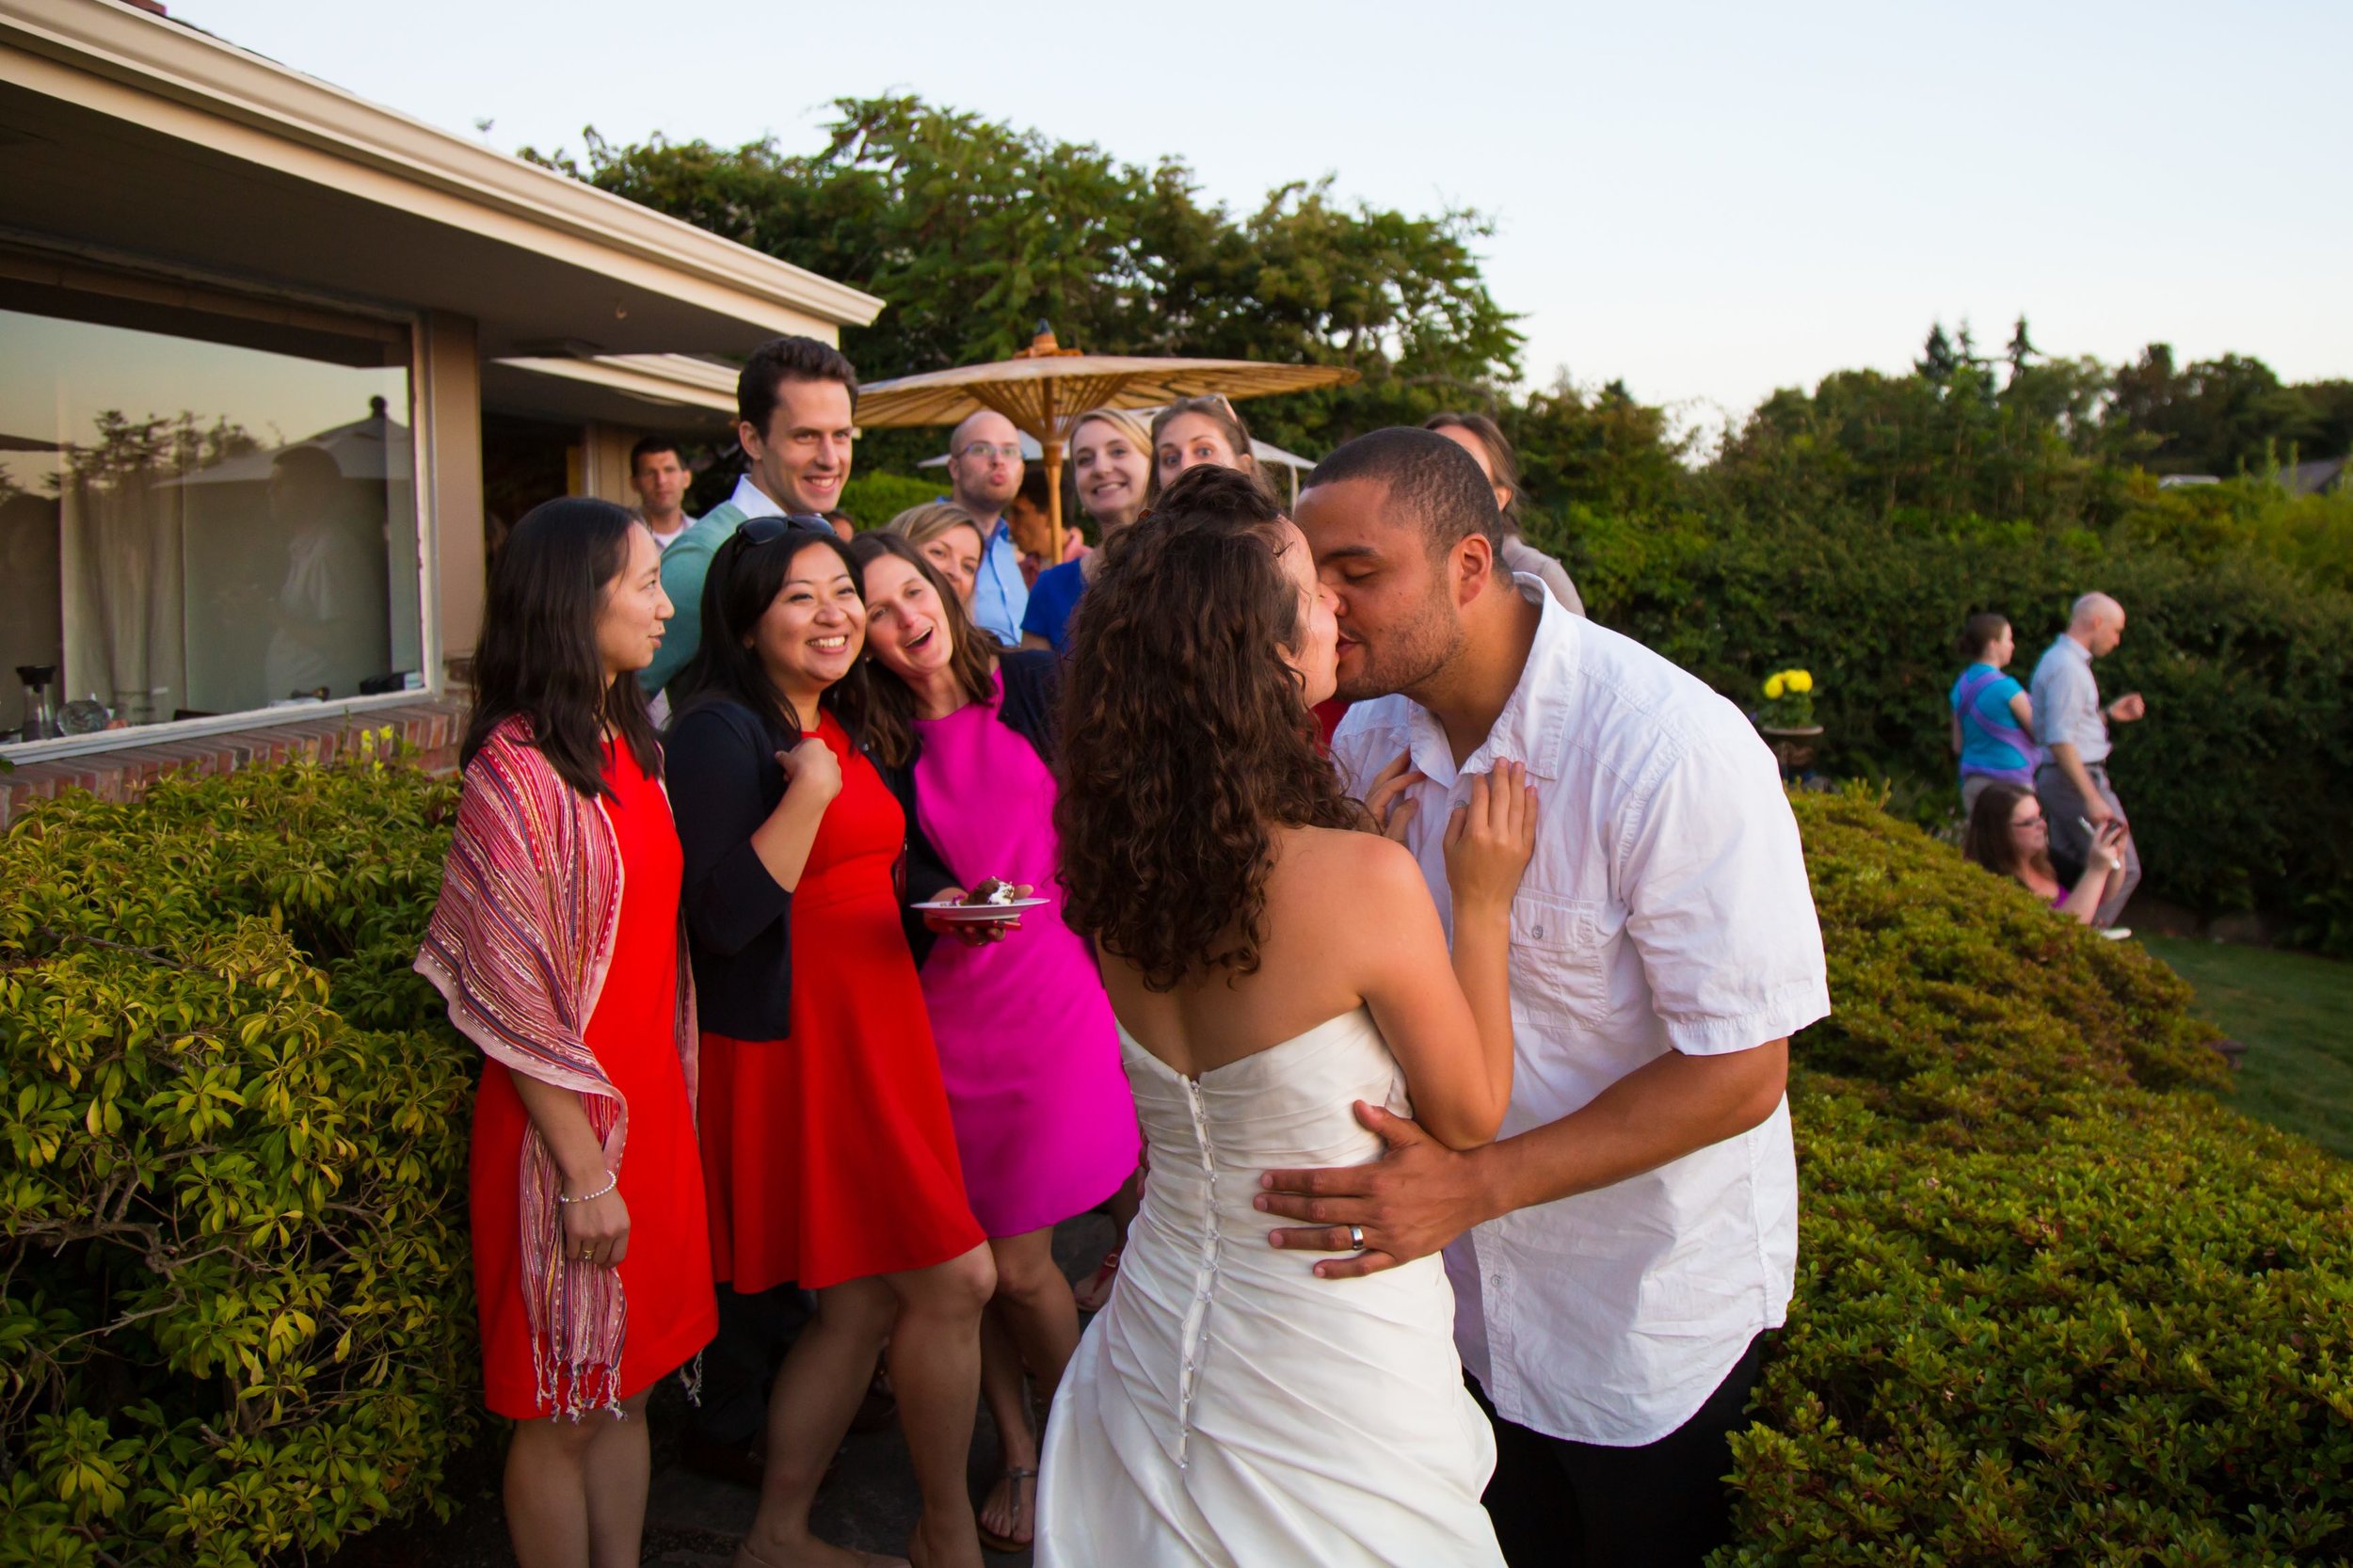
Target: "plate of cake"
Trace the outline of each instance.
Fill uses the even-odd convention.
[[[1015,886],[994,877],[983,879],[965,899],[922,902],[911,905],[915,910],[948,921],[984,923],[1012,920],[1027,910],[1044,906],[1049,902],[1043,898],[1019,896]]]

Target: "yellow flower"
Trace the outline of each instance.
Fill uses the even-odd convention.
[[[1788,689],[1794,693],[1802,694],[1811,693],[1813,682],[1810,673],[1802,669],[1796,669],[1786,672],[1786,684]]]
[[[1785,685],[1785,677],[1781,674],[1775,674],[1765,680],[1763,688],[1764,695],[1769,699],[1776,700],[1784,696]]]

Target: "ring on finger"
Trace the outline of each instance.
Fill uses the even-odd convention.
[[[1348,1227],[1350,1247],[1358,1252],[1365,1250],[1367,1244],[1364,1229],[1361,1224],[1351,1224]]]

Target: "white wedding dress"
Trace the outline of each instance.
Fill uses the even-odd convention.
[[[1275,1568],[1502,1564],[1481,1496],[1495,1463],[1492,1430],[1466,1389],[1452,1339],[1453,1298],[1437,1256],[1356,1280],[1321,1280],[1309,1271],[1329,1254],[1274,1250],[1265,1235],[1285,1222],[1252,1207],[1262,1170],[1367,1163],[1383,1146],[1352,1114],[1356,1099],[1408,1111],[1402,1075],[1363,1008],[1193,1080],[1176,1072],[1122,1032],[1123,1053],[1150,1154],[1144,1201],[1126,1244],[1111,1302],[1090,1325],[1053,1403],[1042,1464],[1036,1530],[1041,1568]]]

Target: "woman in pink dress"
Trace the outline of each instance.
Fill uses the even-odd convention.
[[[1037,1447],[1022,1374],[1025,1366],[1048,1403],[1078,1342],[1077,1304],[1051,1253],[1052,1226],[1108,1199],[1136,1167],[1140,1139],[1111,1010],[1089,950],[1060,919],[1051,718],[1059,668],[1053,653],[1002,651],[972,626],[950,583],[904,539],[871,533],[854,543],[868,607],[867,651],[876,666],[864,734],[874,760],[900,797],[908,822],[907,901],[958,898],[985,878],[1032,888],[1048,903],[1026,919],[940,941],[919,921],[909,921],[972,1211],[990,1239],[1000,1279],[984,1341],[984,1390],[1000,1432],[1007,1470],[980,1512],[984,1540],[1001,1550],[1030,1544]]]

